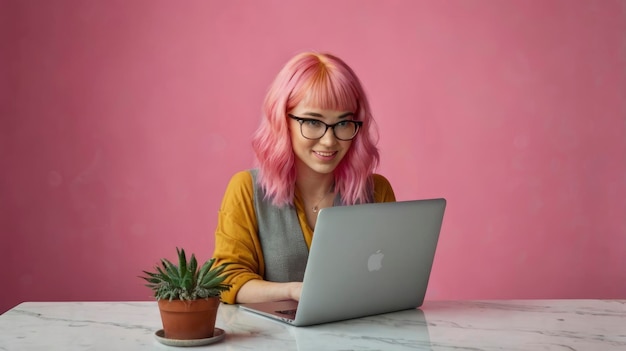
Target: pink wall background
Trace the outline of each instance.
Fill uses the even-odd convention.
[[[269,83],[285,61],[300,50],[314,49],[333,52],[348,61],[364,81],[381,131],[382,164],[379,171],[390,179],[400,200],[444,196],[449,202],[427,299],[572,298],[626,298],[626,61],[625,54],[626,6],[624,1],[513,0],[437,1],[154,1],[0,0],[0,232],[1,236],[0,313],[25,300],[149,300],[150,292],[136,276],[163,256],[173,257],[179,245],[205,259],[212,253],[217,210],[227,181],[234,172],[252,166],[251,135],[258,123],[262,99]]]

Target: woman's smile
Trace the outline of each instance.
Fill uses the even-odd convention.
[[[336,151],[315,151],[314,149],[313,153],[319,158],[323,160],[331,160],[336,156],[338,152]]]

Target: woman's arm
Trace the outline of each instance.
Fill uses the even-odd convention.
[[[249,303],[273,301],[287,300],[290,299],[299,301],[302,286],[302,282],[290,282],[284,283],[270,282],[258,279],[253,279],[242,285],[236,297],[236,303]]]
[[[215,265],[229,263],[224,272],[230,274],[224,283],[231,285],[231,290],[222,293],[221,300],[226,303],[235,303],[240,288],[249,281],[263,279],[264,267],[263,256],[257,233],[257,223],[253,200],[253,182],[251,174],[247,171],[242,171],[232,177],[226,189],[218,215],[218,222],[215,234],[215,249],[213,255],[216,260]]]
[[[374,202],[395,202],[396,200],[394,192],[392,187],[389,181],[383,176],[379,174],[373,174],[374,192]]]

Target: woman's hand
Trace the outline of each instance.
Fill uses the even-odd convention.
[[[236,303],[249,303],[266,302],[286,300],[290,299],[299,301],[302,288],[302,282],[288,282],[286,283],[270,282],[258,279],[253,279],[242,285],[236,296]]]
[[[301,293],[302,289],[302,282],[293,282],[287,284],[291,284],[291,291],[290,296],[291,294],[291,299],[298,301],[300,300]]]

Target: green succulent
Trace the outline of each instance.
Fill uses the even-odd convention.
[[[228,291],[231,286],[223,283],[229,274],[223,272],[228,263],[213,267],[216,258],[212,258],[199,267],[194,254],[192,254],[191,259],[187,261],[184,249],[177,249],[178,259],[178,265],[174,264],[165,258],[161,259],[161,266],[157,265],[154,272],[142,271],[145,275],[140,277],[149,283],[145,285],[153,290],[157,300],[167,299],[172,300],[194,300],[202,298],[215,297],[219,297],[223,291]]]

